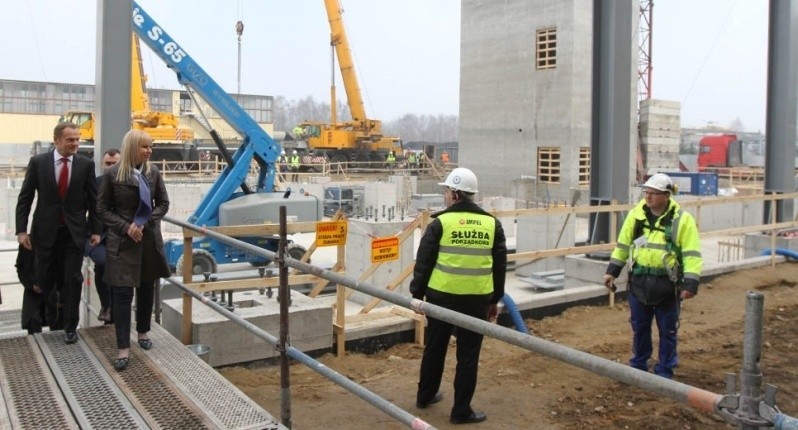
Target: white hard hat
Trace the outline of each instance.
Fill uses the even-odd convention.
[[[643,186],[645,188],[650,188],[665,192],[675,193],[675,189],[674,184],[672,180],[668,175],[662,173],[658,173],[653,175],[647,180]]]
[[[444,182],[437,184],[439,185],[448,187],[455,190],[459,190],[468,193],[478,193],[478,183],[476,175],[471,170],[466,168],[459,167],[452,170]]]
[[[280,151],[282,152],[279,154],[284,155],[286,154],[286,153],[284,149]]]
[[[293,149],[292,154],[297,154],[297,152],[298,151],[294,150]]]

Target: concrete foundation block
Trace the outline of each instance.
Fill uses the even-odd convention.
[[[747,233],[744,238],[744,254],[745,258],[751,258],[760,256],[763,250],[773,247],[770,235],[755,233]],[[775,248],[777,248],[798,252],[798,237],[775,237]]]
[[[581,287],[587,284],[602,284],[604,275],[606,271],[609,261],[589,258],[583,254],[577,255],[566,256],[564,261],[565,269],[565,289]],[[628,266],[625,265],[615,283],[619,291],[626,291],[628,280]]]
[[[195,301],[192,307],[192,328],[193,342],[210,346],[209,365],[214,366],[221,366],[260,360],[278,356],[279,352],[273,346],[206,306]],[[332,323],[332,308],[328,305],[322,304],[294,291],[291,296],[292,302],[289,309],[289,330],[292,346],[305,352],[331,349],[333,342]],[[239,307],[235,310],[236,314],[274,336],[279,337],[280,318],[279,313],[279,303],[276,299],[276,294],[272,299],[261,295],[256,291],[235,293],[234,301]],[[182,339],[182,299],[164,300],[162,310],[162,326],[178,339]]]

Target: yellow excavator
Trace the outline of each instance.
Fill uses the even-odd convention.
[[[331,88],[331,119],[330,123],[308,121],[302,122],[294,128],[294,137],[307,143],[307,149],[326,154],[332,162],[359,161],[385,161],[388,152],[393,151],[396,157],[402,157],[402,141],[397,137],[383,136],[381,121],[367,118],[342,17],[342,9],[338,0],[324,0],[331,31],[331,44],[337,56],[350,110],[352,117],[351,121],[338,122],[336,111],[335,78],[333,74]]]
[[[190,128],[180,127],[178,117],[170,113],[150,110],[149,99],[146,89],[146,76],[143,72],[143,66],[139,38],[133,33],[131,48],[132,61],[131,72],[131,128],[146,131],[154,139],[152,160],[163,161],[196,161],[197,154],[193,144],[194,132]],[[85,153],[93,153],[93,146],[95,131],[95,118],[93,112],[81,111],[69,111],[58,122],[70,122],[78,124],[82,143],[81,151]]]

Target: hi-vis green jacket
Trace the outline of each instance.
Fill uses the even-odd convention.
[[[421,239],[417,254],[413,278],[410,284],[410,292],[414,298],[421,299],[430,294],[434,294],[447,300],[471,300],[483,297],[495,305],[504,295],[507,255],[505,234],[500,222],[473,202],[462,201],[452,204],[449,208],[432,215],[435,219],[430,223]],[[451,239],[452,229],[444,226],[441,218],[447,218],[447,222],[458,222],[462,219],[465,225],[468,219],[485,219],[484,227],[491,223],[488,233],[493,246],[482,251],[470,246],[460,247],[461,243],[456,243]],[[468,268],[477,260],[480,266],[483,258],[490,261],[490,268]],[[447,273],[433,274],[440,271],[441,266],[449,266]],[[482,289],[486,282],[490,283],[491,290]],[[443,238],[446,231],[450,234],[450,238]],[[440,283],[436,289],[432,282]],[[463,269],[461,274],[457,269]]]
[[[680,273],[678,285],[682,289],[697,293],[703,262],[700,250],[700,239],[695,221],[691,214],[682,211],[679,204],[671,198],[667,209],[655,222],[654,226],[650,226],[647,220],[647,215],[650,211],[643,200],[630,211],[619,234],[616,246],[612,253],[606,273],[618,277],[631,252],[632,268],[642,272],[649,270],[653,273],[664,274],[666,263],[671,269],[676,268]]]

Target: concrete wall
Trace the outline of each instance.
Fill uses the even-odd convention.
[[[461,10],[460,165],[473,169],[480,179],[480,191],[482,195],[512,196],[509,184],[524,175],[537,176],[537,148],[542,147],[561,147],[561,183],[549,185],[542,193],[552,200],[568,200],[571,188],[578,188],[578,165],[579,147],[590,147],[590,124],[592,4],[589,0],[510,0],[502,2],[486,2],[478,0],[463,0]],[[557,28],[557,68],[539,71],[535,69],[536,30],[551,27]]]

